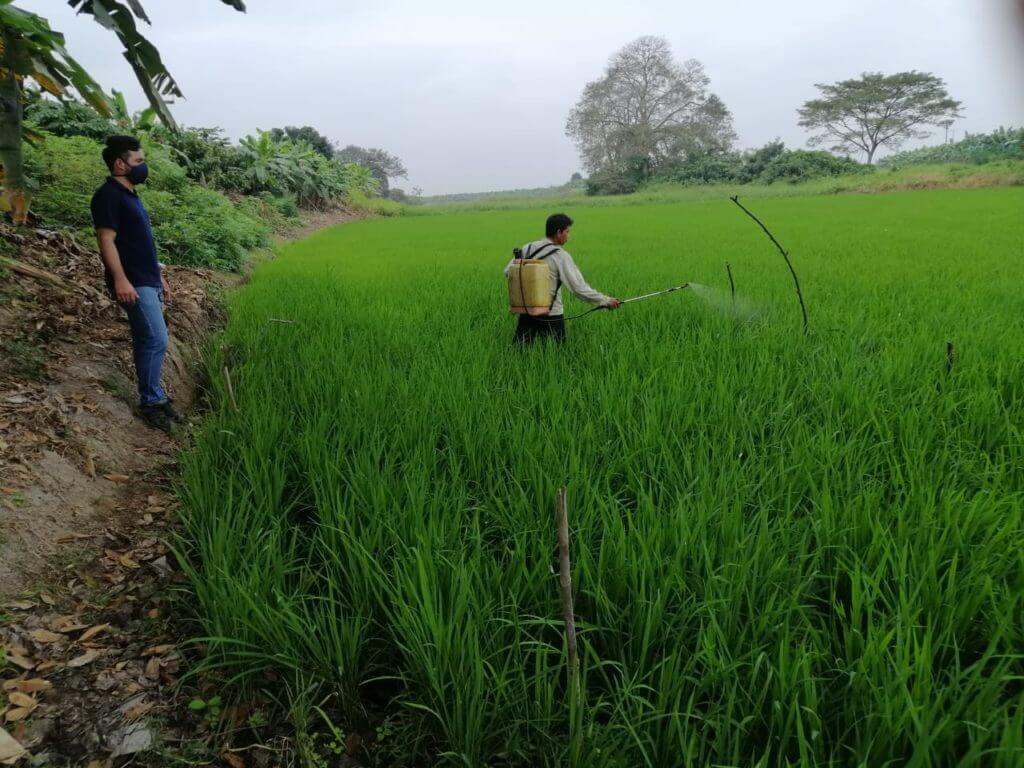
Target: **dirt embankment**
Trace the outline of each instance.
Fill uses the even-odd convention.
[[[87,765],[98,768],[129,758],[142,765],[157,764],[155,754],[179,754],[181,744],[210,761],[237,766],[241,759],[207,714],[188,711],[189,698],[206,695],[201,686],[184,695],[174,687],[184,664],[178,644],[183,633],[171,596],[180,575],[165,543],[173,531],[176,504],[171,491],[177,455],[187,441],[189,424],[173,437],[145,427],[135,416],[136,393],[128,326],[123,312],[104,295],[98,255],[61,233],[0,225],[0,762],[17,755],[40,766]],[[170,292],[166,315],[171,340],[163,380],[178,409],[195,420],[194,405],[200,394],[201,349],[207,336],[223,323],[221,294],[241,277],[205,270],[171,267],[166,271]],[[337,211],[312,217],[296,235],[360,216]]]
[[[174,438],[145,427],[134,416],[135,387],[125,314],[103,294],[97,255],[59,232],[1,227],[0,276],[0,599],[0,642],[8,663],[0,665],[2,726],[9,736],[47,765],[73,764],[153,748],[159,739],[145,719],[169,704],[169,687],[182,663],[173,646],[168,598],[175,572],[163,541],[173,518],[174,502],[168,488],[180,444]],[[183,410],[193,407],[201,342],[222,321],[219,294],[238,277],[214,272],[171,267],[166,275],[172,291],[167,314],[171,339],[164,381]],[[7,739],[0,733],[0,760]]]

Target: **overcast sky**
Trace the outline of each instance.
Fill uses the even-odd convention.
[[[1010,8],[1020,0],[716,0],[517,0],[513,2],[381,0],[247,0],[248,14],[240,14],[216,0],[143,0],[154,24],[144,32],[155,42],[187,98],[172,107],[181,123],[224,128],[232,138],[275,126],[311,124],[338,143],[382,147],[402,158],[410,172],[402,187],[420,186],[428,194],[534,187],[564,182],[580,166],[574,146],[564,135],[565,118],[587,82],[600,76],[610,55],[641,34],[667,37],[678,59],[696,58],[705,65],[712,87],[733,113],[741,147],[755,147],[779,136],[790,146],[804,146],[807,135],[797,125],[796,107],[816,94],[812,84],[856,76],[863,71],[925,70],[939,74],[966,109],[955,133],[1024,124],[1024,35],[1011,22]],[[146,104],[114,37],[88,18],[75,16],[64,0],[15,0],[18,5],[48,17],[53,27],[66,34],[68,48],[104,86],[124,90],[133,109]]]

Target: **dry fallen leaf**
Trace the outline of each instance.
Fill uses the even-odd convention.
[[[152,680],[158,680],[160,675],[160,661],[158,657],[153,657],[146,663],[145,672],[146,677]]]
[[[96,469],[92,454],[90,454],[85,457],[83,469],[84,473],[91,478],[96,478]]]
[[[51,682],[38,678],[23,680],[12,680],[5,682],[3,686],[5,691],[19,691],[23,693],[28,694],[49,690],[52,686]]]
[[[130,722],[137,720],[150,712],[155,706],[153,702],[143,702],[133,706],[125,712],[125,719]]]
[[[64,639],[63,635],[44,629],[37,629],[30,632],[30,637],[37,642],[42,643],[54,643]]]
[[[87,642],[105,630],[109,629],[110,625],[108,622],[103,624],[95,625],[87,630],[78,638],[80,642]]]
[[[143,651],[143,656],[147,656],[162,655],[175,648],[175,644],[164,644],[151,647]]]
[[[31,710],[36,708],[38,706],[38,702],[32,697],[24,693],[17,691],[13,691],[8,694],[8,698],[11,704],[15,705],[17,707],[27,708]]]
[[[17,666],[24,670],[28,671],[34,669],[37,663],[19,654],[8,654],[7,659],[8,662]]]
[[[5,716],[7,722],[18,722],[25,719],[32,711],[32,709],[20,707],[8,710]]]
[[[233,768],[245,768],[245,762],[238,754],[226,751],[220,755],[223,761]]]
[[[27,755],[26,750],[4,729],[0,727],[0,763],[7,764],[13,764],[23,757]]]
[[[130,476],[122,474],[114,473],[103,475],[103,477],[112,482],[126,482],[130,480]]]
[[[101,652],[96,650],[91,650],[73,659],[67,663],[67,666],[71,668],[76,668],[84,666],[91,663],[101,656]]]
[[[19,610],[23,611],[30,610],[36,606],[36,603],[29,601],[13,601],[4,604],[4,607],[14,610]]]
[[[52,631],[63,633],[70,633],[78,631],[87,627],[88,625],[81,623],[76,616],[70,615],[66,615],[57,617],[50,622],[49,627]]]

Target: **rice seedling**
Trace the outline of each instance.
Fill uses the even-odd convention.
[[[548,210],[466,212],[350,223],[290,246],[232,298],[230,323],[209,359],[215,407],[183,467],[184,536],[180,546],[208,653],[205,665],[223,671],[237,697],[270,685],[305,698],[304,711],[334,693],[351,728],[384,712],[399,734],[367,749],[378,764],[532,766],[1020,765],[1024,759],[1024,291],[1024,189],[760,199],[756,210],[791,251],[809,309],[810,333],[803,335],[790,274],[764,237],[728,200],[570,210],[577,221],[569,247],[594,285],[625,297],[693,280],[715,300],[686,291],[578,320],[565,347],[513,348],[501,271],[512,247],[534,238]],[[561,485],[568,486],[580,693],[569,684],[557,569],[555,497]],[[733,311],[724,261],[731,267],[743,311]],[[947,340],[956,343],[956,366],[947,371]]]

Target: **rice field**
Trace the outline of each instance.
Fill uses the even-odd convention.
[[[1020,766],[1024,757],[1024,188],[763,199],[749,203],[791,252],[807,301],[812,332],[804,336],[790,274],[769,241],[729,200],[569,209],[576,222],[568,248],[594,288],[623,298],[691,280],[702,287],[570,321],[568,344],[514,348],[501,271],[513,247],[540,237],[548,209],[458,212],[346,224],[289,246],[231,298],[229,326],[209,356],[213,410],[183,464],[184,535],[180,545],[207,657],[240,700],[266,689],[279,699],[313,757],[307,733],[330,722],[349,732],[370,733],[361,759],[371,765],[552,766]],[[578,695],[568,679],[557,570],[555,497],[567,485],[581,669]],[[736,304],[728,290],[727,260],[736,278]]]

